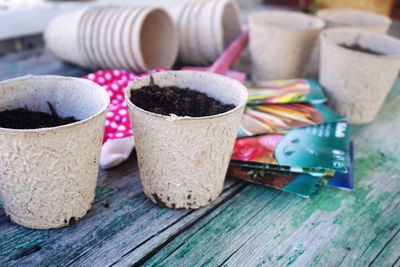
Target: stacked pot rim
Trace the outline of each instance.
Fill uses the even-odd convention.
[[[179,32],[179,62],[186,64],[199,64],[204,65],[212,63],[222,53],[226,46],[240,34],[241,30],[239,14],[239,8],[236,2],[232,0],[202,0],[198,1],[188,1],[181,5],[168,9],[169,12],[174,21]]]
[[[141,6],[136,7],[130,6],[116,6],[109,5],[93,7],[60,16],[51,22],[45,32],[45,40],[48,48],[56,55],[65,60],[89,69],[106,68],[112,68],[125,69],[137,72],[142,72],[159,67],[170,68],[175,63],[178,53],[178,34],[171,18],[165,10],[157,7]]]

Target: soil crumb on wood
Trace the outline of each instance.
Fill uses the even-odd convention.
[[[339,46],[342,46],[344,48],[359,52],[375,55],[386,55],[382,53],[381,53],[362,46],[358,44],[351,45],[351,46],[343,44]]]
[[[0,111],[0,127],[4,128],[15,129],[35,129],[52,127],[61,126],[79,121],[72,117],[61,118],[56,114],[50,114],[42,112],[31,111],[24,108],[17,108],[19,109]]]
[[[161,87],[157,85],[151,84],[136,90],[132,90],[130,100],[137,106],[147,111],[148,111],[163,115],[169,115],[174,114],[178,116],[201,117],[206,116],[210,116],[226,112],[236,107],[235,105],[229,104],[224,104],[213,98],[209,97],[205,94],[188,88],[181,88],[173,86],[167,87]]]

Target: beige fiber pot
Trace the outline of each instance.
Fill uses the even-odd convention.
[[[351,9],[324,9],[317,12],[317,16],[323,20],[324,20],[326,24],[326,28],[345,27],[353,27],[360,28],[373,31],[386,33],[389,29],[391,24],[391,19],[388,17],[367,11]],[[317,42],[314,49],[310,60],[309,67],[307,72],[307,76],[317,76],[319,71],[319,42]]]
[[[398,76],[400,68],[400,41],[384,34],[355,28],[336,28],[323,31],[320,38],[321,46],[321,52],[320,57],[321,61],[320,74],[319,80],[325,91],[328,97],[329,104],[335,108],[341,114],[346,116],[349,122],[359,124],[368,123],[374,120],[383,104],[385,99],[395,82]],[[374,55],[347,49],[341,46],[339,46],[344,44],[350,46],[358,43],[361,47],[385,54],[383,55]]]
[[[200,65],[207,65],[213,63],[224,50],[241,32],[239,9],[238,4],[233,0],[199,0],[197,1],[187,1],[179,6],[174,6],[167,9],[174,22],[179,32],[179,62],[183,64]]]
[[[56,17],[49,25],[46,29],[44,33],[44,39],[47,47],[51,52],[53,54],[59,58],[65,61],[76,64],[82,67],[86,67],[89,63],[84,52],[79,44],[78,31],[84,17],[83,15],[87,12],[85,9],[81,10]]]
[[[90,81],[83,79],[55,76],[27,76],[19,78],[0,82],[0,110],[10,110],[24,107],[32,111],[39,111],[50,113],[47,101],[52,103],[60,117],[74,116],[79,122],[57,127],[23,130],[0,128],[0,192],[5,211],[15,223],[31,228],[40,229],[46,229],[66,226],[83,217],[90,208],[94,199],[104,127],[105,115],[109,102],[109,97],[102,87]]]
[[[237,107],[227,112],[212,116],[194,118],[190,117],[164,116],[146,111],[134,105],[130,100],[131,91],[150,84],[150,77],[142,78],[130,84],[125,91],[133,127],[141,181],[145,194],[154,202],[170,208],[176,208],[193,209],[206,205],[217,198],[222,190],[230,158],[240,121],[247,98],[247,89],[238,81],[219,75],[205,72],[185,71],[170,71],[152,75],[156,84],[162,87],[167,86],[176,86],[182,88],[188,88],[202,92],[226,104],[233,104]]]
[[[321,19],[297,12],[283,11],[262,11],[251,14],[249,19],[250,33],[250,48],[252,63],[252,78],[254,82],[275,79],[287,79],[303,77],[304,76],[309,58],[320,31],[325,25]]]

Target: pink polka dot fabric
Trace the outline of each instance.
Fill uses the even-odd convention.
[[[127,105],[124,95],[124,90],[128,85],[131,82],[143,76],[149,75],[150,73],[136,74],[121,70],[102,70],[87,75],[83,77],[92,81],[102,86],[106,90],[110,97],[110,106],[106,115],[105,130],[103,142],[104,143],[109,139],[115,139],[124,138],[132,136],[132,130],[129,117]],[[164,71],[164,69],[157,69],[150,72],[152,73]]]

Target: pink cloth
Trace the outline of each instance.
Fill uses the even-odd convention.
[[[87,75],[83,77],[92,81],[102,86],[106,90],[110,97],[110,106],[106,115],[105,129],[103,141],[103,145],[101,154],[100,163],[101,168],[106,169],[116,166],[128,158],[134,147],[134,143],[127,105],[124,95],[124,90],[128,85],[131,82],[143,76],[149,75],[150,73],[136,74],[121,70],[102,70]],[[150,72],[153,73],[164,71],[164,69],[157,69]]]
[[[148,73],[140,74],[139,75],[125,71],[119,70],[101,70],[84,76],[84,78],[91,80],[100,85],[106,90],[110,97],[110,106],[106,115],[105,130],[103,142],[104,143],[109,139],[113,139],[124,138],[132,136],[132,131],[129,118],[127,104],[124,95],[124,90],[128,85],[131,82],[141,77],[148,75]],[[161,68],[153,71],[152,73],[163,71]]]

